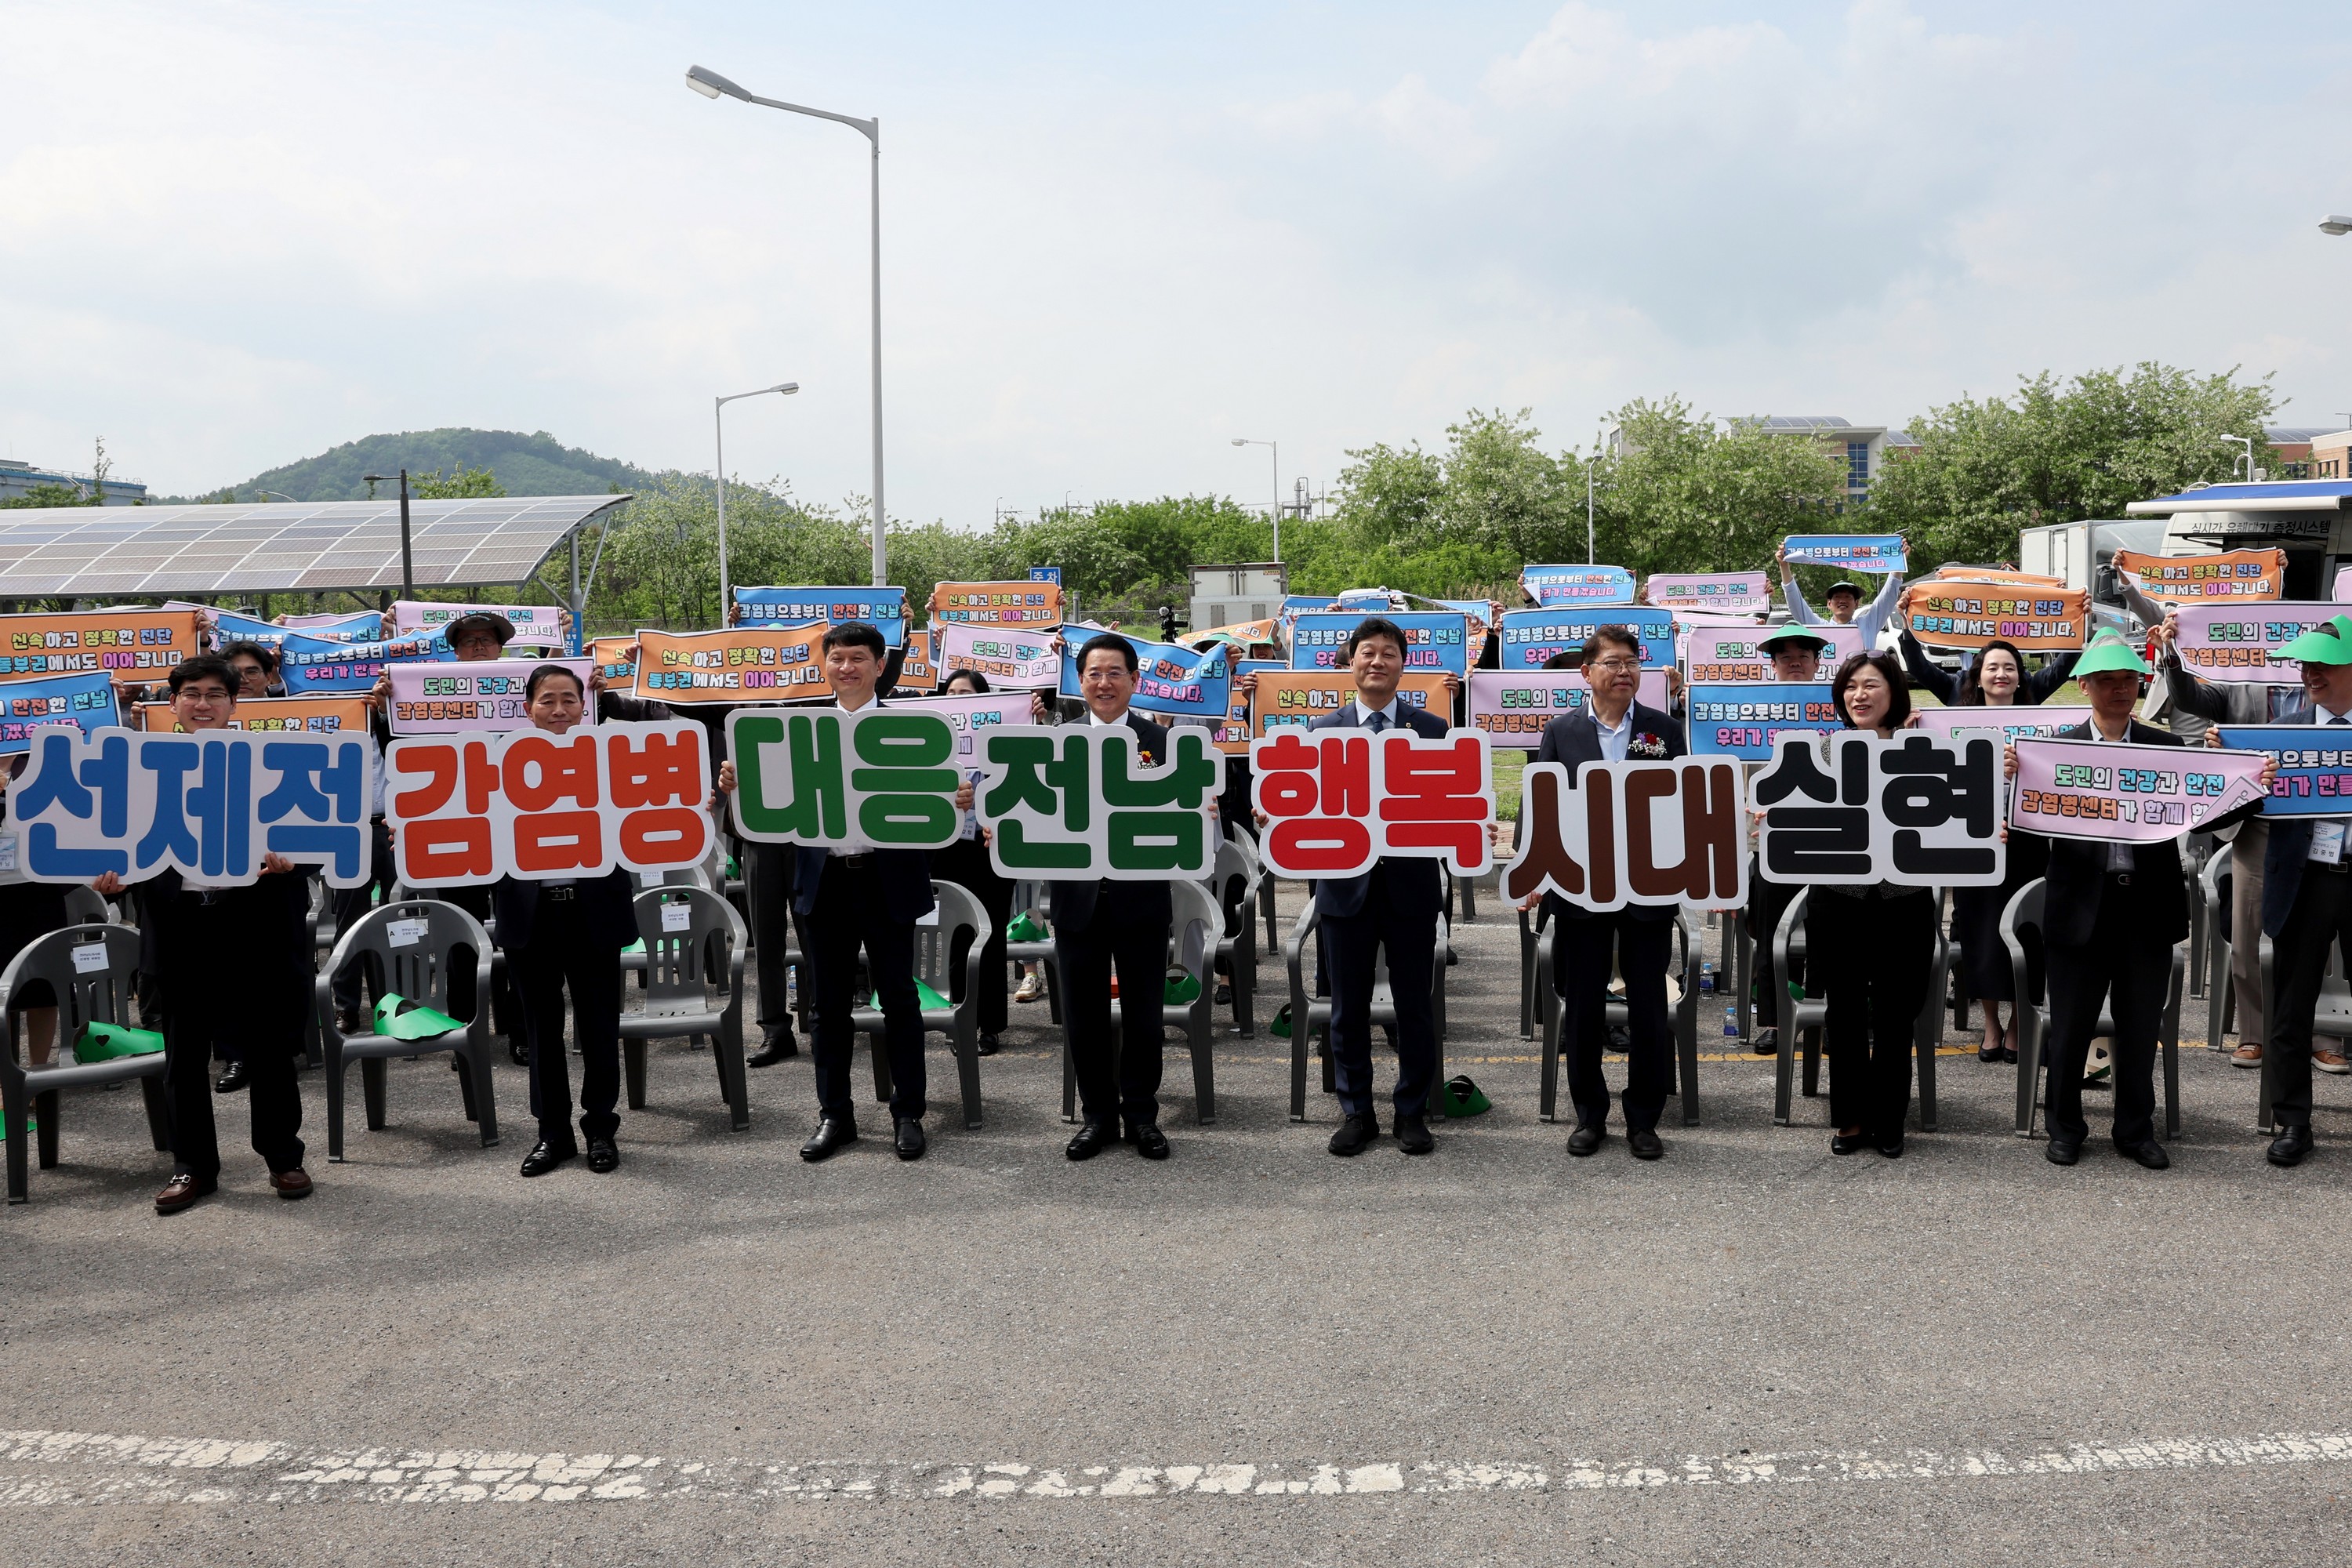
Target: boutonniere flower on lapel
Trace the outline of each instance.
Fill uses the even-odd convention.
[[[1643,756],[1664,758],[1667,755],[1666,748],[1661,737],[1652,732],[1642,732],[1635,735],[1629,748],[1629,752]]]

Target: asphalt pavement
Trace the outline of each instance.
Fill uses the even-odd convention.
[[[1538,1060],[1517,1031],[1517,925],[1490,902],[1457,935],[1448,1056],[1495,1100],[1488,1114],[1439,1124],[1433,1156],[1327,1154],[1336,1108],[1315,1086],[1304,1126],[1287,1120],[1288,1041],[1220,1029],[1215,1124],[1197,1126],[1185,1049],[1168,1044],[1162,1165],[1118,1149],[1085,1165],[1063,1159],[1058,1041],[1042,1005],[1016,1006],[1003,1055],[982,1063],[986,1126],[963,1128],[947,1053],[931,1053],[930,1156],[901,1163],[876,1106],[863,1144],[818,1167],[794,1157],[815,1109],[806,1058],[751,1075],[752,1129],[730,1133],[708,1052],[656,1046],[646,1110],[622,1114],[620,1171],[518,1177],[531,1136],[520,1070],[497,1075],[504,1142],[479,1148],[443,1058],[394,1066],[389,1127],[352,1132],[348,1163],[326,1163],[320,1075],[303,1076],[315,1197],[280,1203],[242,1142],[243,1108],[223,1104],[224,1192],[171,1220],[151,1211],[169,1162],[149,1147],[135,1090],[67,1101],[62,1163],[0,1220],[0,1550],[10,1563],[2337,1563],[2352,1560],[2352,1364],[2335,1288],[2347,1273],[2352,1084],[2323,1078],[2316,1156],[2294,1172],[2264,1164],[2251,1074],[2188,1048],[2174,1169],[2150,1174],[2092,1141],[2079,1167],[2056,1169],[2011,1130],[2014,1070],[1943,1057],[1938,1124],[1900,1159],[1831,1156],[1824,1100],[1799,1100],[1795,1127],[1774,1127],[1768,1061],[1705,1060],[1700,1126],[1668,1110],[1664,1161],[1637,1163],[1618,1136],[1583,1161],[1537,1114]]]

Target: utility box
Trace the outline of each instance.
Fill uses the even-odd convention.
[[[1188,627],[1192,634],[1266,618],[1278,614],[1286,593],[1286,572],[1278,563],[1228,564],[1192,566]]]

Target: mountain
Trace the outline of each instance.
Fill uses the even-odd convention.
[[[636,491],[650,483],[654,476],[635,466],[562,445],[545,432],[522,433],[467,428],[445,428],[428,431],[373,435],[264,472],[227,489],[230,498],[255,501],[265,489],[305,501],[366,498],[365,473],[395,474],[404,467],[413,474],[437,470],[448,475],[459,468],[489,468],[508,494],[517,496],[602,494],[615,489]],[[189,500],[222,499],[216,491]],[[378,494],[394,493],[390,488],[378,485]]]

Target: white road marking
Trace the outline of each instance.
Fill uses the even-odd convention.
[[[21,1430],[0,1432],[0,1508],[117,1503],[326,1502],[566,1502],[705,1498],[824,1501],[1321,1496],[1522,1492],[1569,1493],[1611,1489],[2103,1474],[2352,1462],[2352,1432],[2155,1439],[2000,1450],[1803,1452],[1608,1461],[1569,1458],[1544,1464],[1432,1462],[1041,1466],[1011,1462],[923,1465],[690,1459],[659,1456],[391,1449],[321,1450],[280,1443]]]

